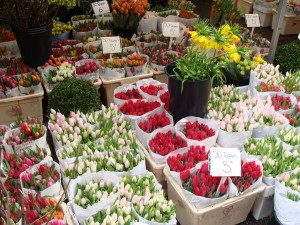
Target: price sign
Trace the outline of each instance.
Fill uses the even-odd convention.
[[[210,163],[210,174],[213,176],[241,176],[241,160],[240,151],[236,148],[211,148],[210,151],[210,157],[209,155]]]
[[[245,14],[246,21],[247,27],[260,27],[260,22],[259,15],[257,14]]]
[[[104,1],[100,1],[91,3],[94,13],[96,16],[102,14],[111,12],[110,11],[110,9],[107,1],[105,0]]]
[[[179,29],[180,27],[178,22],[164,22],[162,23],[163,35],[166,37],[179,37],[180,35],[180,29]]]
[[[103,37],[101,38],[102,42],[103,52],[104,54],[111,53],[120,53],[122,51],[121,48],[120,38],[119,36],[116,36],[112,37]]]

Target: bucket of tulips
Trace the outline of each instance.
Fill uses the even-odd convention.
[[[287,127],[287,128],[280,130],[279,135],[278,133],[278,137],[283,143],[284,141],[284,147],[287,149],[300,149],[300,130],[296,128],[292,127]]]
[[[295,94],[299,96],[300,96],[300,70],[290,73],[286,73],[286,74],[284,78],[280,84],[284,89],[286,93],[290,94]]]
[[[36,224],[44,225],[54,219],[62,222],[66,222],[66,219],[62,208],[59,206],[57,201],[53,198],[44,198],[39,194],[35,194],[29,193],[28,196],[24,197],[23,200],[24,205],[25,209],[25,219],[26,223],[31,224]],[[58,224],[56,223],[54,222],[54,224]]]
[[[94,215],[88,218],[84,223],[86,225],[107,224],[109,220],[111,224],[112,223],[113,223],[117,225],[122,224],[132,224],[132,223],[137,221],[136,217],[133,212],[132,207],[132,203],[126,200],[125,196],[124,198],[119,199],[115,202],[113,206],[105,210],[100,211]]]
[[[49,70],[48,73],[42,74],[42,77],[45,82],[48,89],[52,90],[57,84],[58,83],[64,80],[75,76],[76,70],[76,69],[73,62],[69,61],[70,62],[64,62],[59,66],[55,68]]]
[[[137,51],[136,46],[136,44],[134,40],[130,40],[127,38],[122,38],[121,41],[122,46],[122,50],[123,54],[125,52],[135,52]]]
[[[228,181],[227,177],[212,177],[208,169],[208,161],[204,161],[198,165],[197,169],[192,171],[186,170],[180,177],[183,190],[184,194],[189,202],[194,205],[197,209],[201,209],[215,204],[226,200],[228,196]]]
[[[300,196],[300,182],[299,178],[300,174],[300,168],[298,167],[292,171],[286,172],[281,174],[276,177],[275,187],[274,204],[274,209],[277,217],[281,224],[297,224],[300,219],[299,208],[300,202],[299,204]]]
[[[83,224],[85,220],[86,220],[100,211],[111,207],[119,197],[119,179],[116,175],[105,172],[100,172],[96,174],[87,174],[84,176],[80,176],[70,183],[69,190],[69,197],[71,202],[71,206],[73,209],[77,219],[80,224]]]
[[[73,24],[73,35],[76,40],[80,40],[82,41],[84,37],[90,36],[93,35],[97,35],[98,31],[98,27],[97,22],[92,20],[93,21],[86,20],[88,21],[80,22],[74,26]]]
[[[168,10],[166,11],[165,11],[157,13],[158,15],[158,31],[163,32],[162,25],[163,22],[179,22],[178,14],[177,10]]]
[[[151,78],[147,78],[149,79],[143,79],[136,82],[136,85],[140,93],[144,99],[151,100],[151,101],[160,100],[159,96],[163,93],[167,91],[168,89],[167,85]]]
[[[161,110],[162,107],[163,109],[163,104],[159,101],[150,101],[143,99],[139,99],[135,100],[130,100],[124,103],[120,108],[121,113],[123,113],[126,120],[131,122],[132,128],[135,129],[135,121],[142,116],[145,116],[150,114],[150,112],[153,112],[154,113]]]
[[[179,135],[188,142],[189,145],[204,145],[209,148],[215,146],[216,142],[219,132],[220,129],[218,124],[216,121],[208,119],[203,119],[198,117],[194,117],[190,116],[192,117],[187,117],[182,119],[176,123],[175,128],[176,133]]]
[[[135,76],[138,75],[146,73],[148,64],[149,58],[147,55],[143,55],[136,53],[138,54],[128,55],[127,58],[124,64],[125,64],[126,76],[127,77]]]
[[[19,128],[12,129],[6,132],[4,136],[3,142],[3,146],[6,152],[10,153],[23,149],[27,147],[36,148],[37,146],[41,148],[46,148],[47,144],[46,138],[46,134],[47,128],[36,120],[35,119],[35,123],[33,123],[21,122],[18,127]]]
[[[138,139],[145,148],[147,148],[147,141],[151,136],[151,134],[155,131],[159,131],[163,128],[168,129],[172,128],[174,124],[172,116],[162,108],[161,107],[159,111],[158,109],[155,113],[150,113],[146,116],[143,116],[139,118],[135,121],[136,133]]]
[[[158,51],[154,53],[155,54],[151,56],[150,61],[150,65],[156,73],[159,72],[163,72],[165,67],[165,66],[174,61],[178,58],[178,53],[174,51]]]
[[[23,194],[28,195],[28,193],[36,194],[40,194],[42,197],[47,196],[56,197],[60,195],[61,183],[61,177],[60,168],[59,164],[53,161],[45,161],[47,162],[42,162],[29,168],[25,171],[20,174],[20,178],[22,190]]]
[[[146,193],[145,197],[140,199],[135,199],[137,200],[133,202],[133,207],[132,209],[138,221],[143,223],[157,225],[176,225],[177,223],[174,203],[171,199],[169,201],[165,198],[163,190],[161,190],[151,194],[153,193]]]
[[[113,101],[118,107],[119,108],[126,102],[129,100],[141,99],[143,98],[138,89],[136,86],[137,85],[127,84],[129,85],[124,85],[117,87],[114,91]]]
[[[4,93],[5,97],[13,97],[21,95],[18,87],[18,81],[17,76],[8,76],[2,75],[4,76],[0,76],[0,84],[2,87],[2,93]]]
[[[11,76],[20,76],[21,74],[25,74],[31,72],[32,70],[33,69],[26,65],[25,65],[23,61],[20,59],[14,59],[10,62],[12,63],[7,67],[6,75]]]
[[[184,180],[187,174],[200,168],[199,165],[204,161],[208,160],[209,150],[207,147],[203,146],[186,146],[186,142],[184,141],[181,145],[177,146],[173,152],[170,152],[166,159],[167,167],[167,168],[170,173],[170,174],[178,184],[182,184],[181,183],[182,178]],[[176,140],[179,144],[181,140],[179,136],[178,135]]]
[[[126,73],[125,69],[123,65],[123,61],[120,58],[116,57],[112,59],[110,59],[104,60],[100,62],[99,61],[100,67],[100,73],[106,81],[107,80],[114,80],[122,78],[124,78]]]
[[[285,92],[285,91],[282,87],[277,84],[272,84],[274,83],[260,81],[260,83],[259,84],[254,86],[254,88],[252,88],[252,96],[258,97],[256,96],[258,96],[262,98],[266,98],[268,96],[272,93],[277,92]]]
[[[91,58],[96,58],[97,53],[103,52],[102,51],[102,49],[101,40],[97,40],[97,41],[90,42],[88,43],[84,46],[88,51]]]
[[[75,63],[76,69],[76,78],[78,78],[92,81],[93,82],[97,82],[99,78],[99,65],[97,61],[98,60],[88,59],[83,59],[85,60],[81,60]]]
[[[251,116],[255,121],[259,123],[259,125],[257,128],[253,129],[252,137],[258,137],[256,138],[267,136],[277,135],[281,129],[283,129],[289,126],[289,121],[286,117],[279,113],[272,107],[270,101],[270,97],[266,106],[257,107],[253,108],[252,113],[251,111]]]
[[[40,74],[34,71],[33,72],[26,74],[24,74],[20,76],[18,81],[19,83],[19,89],[22,94],[31,94],[38,93],[42,91],[41,80]]]
[[[53,24],[52,31],[52,43],[58,42],[65,39],[65,40],[69,39],[70,32],[72,29],[71,22],[69,21],[66,23],[65,23],[58,21],[59,18],[55,19],[53,19],[52,24]]]
[[[243,194],[245,194],[255,189],[261,185],[262,183],[263,173],[263,169],[261,161],[257,159],[249,159],[242,155],[241,166],[241,176],[239,177],[230,177],[228,178],[229,184],[229,198],[237,196]]]
[[[291,94],[281,93],[283,92],[280,92],[276,93],[269,93],[271,94],[267,97],[271,98],[272,105],[276,111],[282,114],[293,114],[295,110],[297,103],[297,101],[296,97]],[[266,97],[265,98],[266,100]]]

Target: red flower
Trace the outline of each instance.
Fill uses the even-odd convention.
[[[170,103],[169,94],[167,90],[165,93],[164,91],[164,93],[160,95],[160,100],[165,104],[164,107],[167,112],[170,112]]]
[[[180,136],[173,135],[171,131],[166,132],[168,133],[157,133],[155,137],[149,141],[149,147],[151,151],[162,156],[168,155],[170,152],[174,152],[173,151],[187,146],[187,142],[183,140],[182,139]]]
[[[163,88],[162,86],[158,86],[154,85],[150,84],[152,85],[145,86],[141,86],[140,89],[144,92],[150,95],[157,96],[158,91],[162,90]]]
[[[272,104],[274,107],[276,111],[282,110],[286,110],[291,108],[292,106],[291,100],[290,97],[286,97],[279,95],[275,95],[271,97]]]
[[[190,146],[190,147],[189,151],[184,153],[185,154],[177,154],[176,156],[172,156],[168,157],[167,162],[169,166],[171,171],[179,172],[187,170],[193,168],[198,163],[202,161],[204,161],[208,159],[208,150],[207,152],[205,146]]]
[[[122,100],[137,99],[142,99],[142,97],[138,91],[138,89],[136,88],[132,89],[129,89],[125,92],[119,92],[115,94],[115,98],[122,99]]]
[[[198,121],[191,123],[192,122],[187,122],[186,125],[186,127],[183,132],[188,139],[196,140],[200,141],[213,136],[215,135],[215,133],[213,129],[204,124],[199,124],[199,122]]]
[[[139,127],[145,132],[150,133],[156,129],[163,127],[164,127],[171,124],[170,118],[166,116],[165,112],[161,113],[163,114],[156,114],[152,117],[148,117],[150,118],[145,121],[146,122],[141,122],[139,123]]]
[[[83,65],[79,66],[76,66],[76,74],[79,75],[88,74],[96,72],[99,68],[99,65],[94,61],[89,61],[85,62]]]
[[[124,104],[120,109],[120,110],[123,114],[130,115],[140,116],[157,108],[160,107],[161,104],[160,103],[156,101],[152,102],[148,102],[144,100],[140,100],[134,101],[130,100]]]

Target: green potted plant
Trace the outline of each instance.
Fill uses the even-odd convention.
[[[170,101],[170,110],[175,122],[187,116],[193,116],[204,117],[207,111],[208,100],[210,93],[211,85],[219,85],[225,83],[226,78],[222,72],[222,68],[226,65],[218,60],[222,56],[228,55],[232,60],[238,60],[248,52],[242,47],[236,47],[235,44],[240,40],[238,36],[238,28],[234,26],[232,28],[227,24],[218,29],[210,26],[207,21],[201,21],[194,27],[194,31],[190,32],[194,45],[193,47],[189,49],[186,55],[169,64],[165,68],[165,72],[168,76],[168,86]],[[216,53],[223,51],[221,55]]]
[[[26,65],[36,68],[39,66],[44,64],[49,58],[51,49],[51,36],[52,20],[56,15],[60,7],[73,8],[76,4],[76,0],[2,0],[2,5],[0,12],[2,19],[11,26],[16,38],[23,60]]]

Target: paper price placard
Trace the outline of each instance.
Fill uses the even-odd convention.
[[[162,23],[163,35],[166,37],[179,37],[180,35],[180,27],[178,22],[164,22]]]
[[[210,149],[210,174],[213,176],[241,176],[241,158],[240,151],[236,148],[215,148],[215,147]]]
[[[258,14],[245,14],[246,21],[247,27],[260,27],[260,19]]]
[[[119,36],[116,36],[112,37],[103,37],[101,38],[102,42],[103,52],[104,54],[111,53],[120,53],[122,51],[121,47],[120,38]]]
[[[104,1],[100,1],[91,3],[94,13],[96,16],[102,14],[111,12],[110,11],[110,9],[107,1],[105,0]]]

